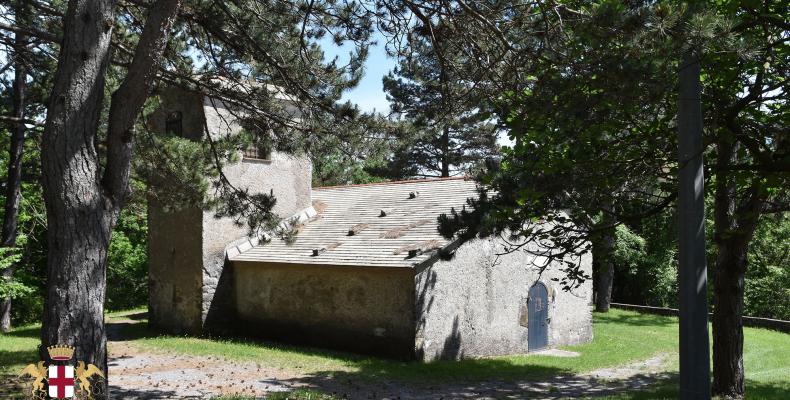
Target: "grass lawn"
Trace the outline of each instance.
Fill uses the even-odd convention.
[[[661,353],[675,354],[677,345],[676,337],[677,323],[671,318],[614,310],[609,314],[595,314],[594,333],[595,339],[592,343],[566,348],[581,353],[580,357],[570,358],[530,355],[521,355],[469,360],[458,362],[442,361],[425,364],[351,355],[346,353],[238,340],[228,340],[166,336],[153,336],[147,333],[143,325],[128,327],[134,330],[135,342],[150,348],[196,355],[220,355],[229,359],[244,361],[256,361],[271,367],[308,373],[353,373],[364,378],[382,378],[400,380],[406,382],[437,382],[497,379],[510,380],[529,378],[539,379],[562,373],[580,373],[648,358]]]
[[[385,379],[409,382],[433,382],[533,379],[537,380],[563,373],[574,374],[620,365],[666,353],[670,359],[670,371],[677,369],[677,319],[612,309],[608,314],[594,314],[594,342],[565,348],[582,354],[574,358],[566,358],[530,355],[521,355],[452,362],[419,363],[394,361],[307,348],[238,340],[225,340],[157,335],[149,331],[144,323],[126,326],[124,331],[135,343],[154,350],[171,351],[185,354],[219,356],[233,360],[254,361],[267,367],[337,378],[350,377],[361,379]],[[745,366],[749,398],[790,399],[790,335],[763,329],[745,328]],[[37,327],[25,327],[0,337],[0,373],[18,371],[23,365],[36,360]],[[617,399],[676,398],[677,388],[675,382],[666,382],[649,391],[622,396]],[[321,395],[313,392],[289,394],[291,399],[325,399]],[[129,313],[108,314],[110,320],[123,317]]]

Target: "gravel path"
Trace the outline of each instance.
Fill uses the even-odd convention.
[[[224,394],[247,394],[262,398],[267,393],[292,390],[298,388],[311,388],[349,399],[393,399],[407,400],[430,399],[548,399],[601,396],[640,389],[668,376],[663,371],[667,360],[665,356],[656,357],[616,368],[607,368],[576,376],[561,376],[541,382],[504,382],[492,381],[463,384],[413,385],[405,386],[396,382],[363,380],[341,372],[331,376],[306,375],[269,368],[250,362],[227,361],[217,357],[198,357],[154,351],[114,338],[111,330],[109,347],[110,353],[109,367],[111,376],[110,389],[113,399],[205,399]]]

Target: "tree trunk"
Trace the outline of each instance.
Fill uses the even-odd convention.
[[[450,169],[449,138],[449,126],[444,126],[441,141],[441,177],[450,177],[449,167]]]
[[[599,238],[593,242],[593,262],[595,266],[597,275],[596,284],[596,301],[595,308],[597,312],[608,312],[610,308],[614,274],[614,264],[612,259],[612,255],[616,240],[614,228],[602,230]]]
[[[714,286],[713,333],[713,394],[727,399],[741,399],[745,397],[743,355],[743,299],[748,247],[756,227],[765,199],[758,180],[753,183],[740,205],[736,201],[738,194],[733,180],[726,172],[725,167],[733,163],[737,148],[734,144],[721,139],[717,144],[717,172],[714,203],[715,237],[718,252],[716,264]]]
[[[714,395],[730,399],[738,399],[743,398],[745,393],[744,382],[743,349],[743,324],[742,320],[743,310],[744,281],[746,266],[746,248],[732,243],[719,243],[714,286],[714,311],[712,320],[713,328],[713,369],[714,375],[712,391]]]
[[[13,128],[9,150],[9,160],[2,232],[2,247],[14,247],[16,243],[19,209],[21,193],[21,170],[26,128],[24,123],[25,113],[26,80],[27,74],[25,55],[27,43],[27,37],[21,33],[16,33],[14,43],[14,74],[12,108],[13,117],[20,119]],[[11,310],[12,300],[9,296],[0,302],[0,331],[9,332],[11,328]],[[17,24],[24,24],[28,19],[28,10],[22,2],[16,2],[14,11]],[[2,278],[12,278],[17,266],[13,265],[2,271]]]
[[[128,181],[131,164],[131,147],[134,119],[146,99],[157,67],[167,42],[168,34],[180,2],[176,0],[160,0],[152,4],[126,77],[114,95],[108,118],[107,159],[104,174],[100,181],[99,159],[94,144],[97,137],[114,16],[114,0],[70,0],[64,22],[64,33],[42,141],[42,167],[44,195],[48,220],[48,279],[42,331],[42,359],[49,359],[45,347],[58,344],[75,346],[75,359],[97,365],[101,370],[107,371],[106,337],[103,316],[106,285],[106,259],[112,229],[128,194]],[[100,392],[106,393],[106,383]]]
[[[106,257],[113,223],[118,212],[117,207],[108,200],[98,182],[99,162],[94,144],[99,124],[114,15],[112,1],[102,0],[70,0],[64,22],[64,34],[53,89],[50,97],[44,133],[42,139],[42,178],[48,222],[47,293],[44,307],[41,356],[47,361],[46,347],[58,344],[74,346],[76,359],[93,364],[106,371],[106,340],[103,317],[105,294]]]

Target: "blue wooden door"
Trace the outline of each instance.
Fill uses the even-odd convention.
[[[529,292],[528,309],[528,348],[530,352],[544,348],[548,345],[548,295],[547,289],[542,283],[538,282],[530,288]]]

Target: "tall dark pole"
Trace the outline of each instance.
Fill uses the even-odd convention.
[[[680,399],[710,399],[710,366],[708,326],[707,277],[705,246],[704,184],[702,151],[703,147],[702,132],[703,134],[699,52],[692,49],[683,54],[679,70],[678,130],[679,140],[679,190],[678,203],[679,225],[679,314]]]

